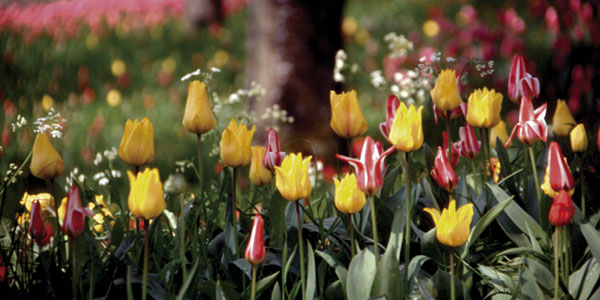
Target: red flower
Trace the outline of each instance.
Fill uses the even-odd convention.
[[[459,156],[461,152],[461,143],[459,140],[458,142],[454,142],[452,145],[452,167],[454,168],[458,165],[459,161]],[[445,156],[448,157],[449,142],[449,138],[447,130],[442,132],[443,142],[443,148]]]
[[[553,141],[550,144],[548,152],[548,168],[549,180],[551,188],[556,191],[565,190],[569,191],[573,189],[575,185],[574,179],[567,164],[564,159],[561,149],[557,142]]]
[[[519,55],[514,55],[509,75],[508,88],[508,93],[511,100],[515,103],[521,97],[535,98],[535,97],[539,96],[540,90],[540,86],[538,78],[534,77],[526,71],[524,58]]]
[[[53,226],[51,222],[47,221],[48,222],[45,222],[46,235],[39,243],[40,246],[44,246],[50,243],[51,238],[54,236],[54,230]]]
[[[438,151],[434,163],[434,167],[431,171],[431,175],[436,182],[440,186],[448,191],[452,191],[458,184],[458,180],[454,171],[447,158],[445,153],[442,148],[443,147],[438,147]]]
[[[264,261],[266,254],[264,243],[263,220],[262,216],[260,214],[256,214],[254,220],[251,233],[248,242],[245,252],[245,257],[248,262],[254,266],[258,265]]]
[[[263,165],[269,170],[273,171],[275,166],[280,166],[284,157],[285,157],[285,152],[280,152],[280,145],[278,135],[276,131],[272,128],[270,128],[267,133],[267,138],[265,154],[263,158]]]
[[[386,106],[386,121],[380,124],[379,128],[384,137],[389,141],[388,136],[390,132],[394,118],[396,112],[400,104],[398,97],[394,95],[389,95],[387,99]]]
[[[363,144],[360,160],[358,159],[347,157],[336,153],[337,158],[350,164],[355,170],[359,189],[369,195],[373,195],[380,189],[383,184],[383,175],[385,167],[384,159],[396,149],[393,145],[384,152],[380,141],[376,142],[369,136],[367,136]]]
[[[533,111],[533,105],[530,98],[524,96],[521,100],[519,114],[519,122],[514,127],[510,137],[504,147],[508,147],[511,143],[515,133],[517,133],[520,141],[528,145],[533,144],[541,140],[546,142],[547,136],[547,127],[545,119],[546,109],[547,104],[545,103]]]
[[[480,142],[479,142],[472,126],[467,123],[466,126],[460,127],[459,130],[460,141],[458,142],[460,146],[460,155],[464,157],[469,159],[473,159],[479,153],[480,149]]]
[[[63,222],[63,230],[69,237],[74,238],[80,235],[84,228],[85,222],[85,215],[92,217],[93,213],[86,207],[82,209],[80,198],[79,191],[76,185],[73,185],[67,196],[67,201],[65,214]]]
[[[38,244],[42,239],[45,238],[47,234],[45,225],[42,216],[41,211],[41,207],[38,200],[33,200],[31,206],[31,211],[29,227],[29,232]]]
[[[575,210],[572,200],[569,194],[566,190],[560,190],[559,194],[553,198],[553,203],[549,212],[548,218],[551,224],[555,226],[563,226],[568,224],[571,220],[574,214]]]

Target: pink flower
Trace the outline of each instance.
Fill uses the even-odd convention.
[[[248,262],[254,266],[256,266],[263,262],[266,256],[266,252],[264,244],[263,219],[260,214],[256,214],[254,218],[252,229],[245,252],[245,257]]]
[[[273,172],[275,166],[280,166],[284,157],[285,157],[285,152],[280,152],[280,145],[278,135],[276,131],[272,127],[268,131],[267,136],[266,149],[264,157],[262,162],[265,167]]]
[[[511,143],[516,132],[520,141],[528,145],[533,144],[541,140],[546,142],[547,136],[547,127],[545,119],[546,109],[547,103],[545,103],[533,111],[533,105],[530,98],[523,96],[521,100],[519,114],[519,122],[514,127],[510,137],[505,145],[507,148]]]
[[[31,206],[31,211],[29,227],[29,232],[35,240],[35,241],[39,243],[45,238],[47,234],[46,227],[43,220],[41,212],[41,206],[38,200],[33,200]]]
[[[511,100],[516,103],[518,99],[522,96],[530,98],[536,98],[538,95],[539,97],[540,89],[539,79],[534,77],[526,71],[524,58],[518,54],[514,55],[509,75],[508,89],[508,93]]]
[[[67,196],[67,201],[65,214],[63,222],[63,230],[69,237],[74,238],[80,235],[84,228],[85,222],[85,216],[93,217],[93,213],[86,207],[82,208],[81,204],[79,191],[76,185],[73,185]]]
[[[438,147],[437,154],[434,163],[434,167],[431,171],[431,175],[438,185],[448,191],[452,191],[458,185],[458,180],[455,173],[446,156],[445,151],[442,150],[442,147]]]
[[[399,106],[399,100],[397,96],[393,95],[389,95],[387,99],[386,106],[386,121],[381,123],[379,127],[381,132],[385,138],[389,141],[388,138],[389,132],[390,132],[394,117],[395,113],[397,110]]]
[[[464,157],[469,159],[473,159],[479,153],[480,149],[480,142],[479,142],[472,126],[467,123],[466,126],[460,127],[459,130],[460,141],[459,142],[460,155]]]

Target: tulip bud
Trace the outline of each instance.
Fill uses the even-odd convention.
[[[424,208],[424,210],[431,215],[436,227],[436,236],[439,242],[450,247],[458,247],[465,243],[468,239],[470,232],[470,226],[473,214],[473,204],[469,203],[464,205],[457,210],[456,209],[456,201],[451,198],[448,208],[443,210],[441,213],[436,209],[432,208]]]
[[[337,209],[341,212],[350,214],[358,212],[363,208],[366,202],[366,198],[364,193],[358,188],[356,176],[353,173],[349,174],[347,173],[344,178],[340,181],[334,178],[335,190],[335,199],[334,203]]]
[[[301,153],[296,154],[292,153],[285,157],[280,167],[275,167],[276,181],[276,186],[282,196],[289,201],[295,201],[306,198],[311,194],[311,185],[308,171],[312,156],[308,156],[304,160]]]
[[[450,164],[442,147],[438,147],[437,155],[434,161],[434,166],[431,171],[431,175],[438,185],[448,191],[452,191],[458,185],[458,180],[455,173]]]
[[[570,140],[573,153],[574,152],[583,152],[587,150],[588,145],[588,141],[584,125],[579,123],[576,127],[571,130],[570,135]]]
[[[85,224],[85,216],[93,217],[93,213],[86,207],[82,208],[81,204],[79,191],[76,185],[73,185],[67,196],[66,208],[64,217],[63,222],[63,230],[70,238],[75,238],[81,234],[84,228]]]
[[[183,120],[182,122],[184,127],[189,131],[196,134],[201,134],[210,130],[216,127],[216,120],[210,106],[205,83],[197,80],[190,82],[188,88],[188,95]]]
[[[220,143],[220,156],[225,165],[232,167],[241,167],[250,163],[251,157],[251,144],[256,125],[250,130],[248,130],[246,125],[242,124],[238,125],[235,119],[232,119],[227,128],[223,131]]]
[[[391,129],[395,113],[400,105],[400,101],[396,95],[389,95],[386,102],[386,121],[381,123],[380,124],[380,130],[383,135],[387,140]]]
[[[423,107],[421,105],[417,110],[412,103],[408,109],[404,103],[405,102],[401,102],[393,121],[389,136],[389,141],[395,146],[397,150],[405,152],[412,152],[420,149],[424,141],[422,127],[422,111]]]
[[[566,190],[561,190],[558,194],[554,199],[549,211],[548,218],[551,224],[555,226],[564,226],[568,224],[574,216],[575,210],[572,200],[569,194]]]
[[[270,128],[267,133],[266,151],[263,158],[262,163],[265,167],[271,171],[274,171],[274,166],[280,166],[282,161],[285,156],[285,152],[280,152],[280,145],[278,135],[276,131],[272,128]]]
[[[506,128],[506,124],[504,121],[500,120],[500,122],[495,126],[491,128],[489,136],[489,143],[493,149],[494,148],[496,147],[496,141],[498,137],[502,143],[506,143],[508,140],[508,136]]]
[[[256,214],[254,218],[252,229],[245,252],[245,257],[248,262],[254,266],[261,264],[264,260],[266,256],[266,252],[264,244],[263,219],[260,214]]]
[[[51,143],[48,137],[45,133],[38,133],[35,139],[33,147],[30,168],[32,175],[41,179],[52,179],[60,176],[64,172],[65,164],[63,160]]]
[[[128,206],[129,210],[134,217],[148,220],[159,216],[166,207],[166,203],[163,197],[163,188],[158,169],[154,168],[152,169],[146,168],[143,172],[139,172],[136,177],[129,169],[127,172],[130,183],[130,191],[128,199]]]
[[[252,155],[251,164],[249,174],[250,181],[257,186],[262,186],[270,182],[272,177],[272,173],[264,166],[263,166],[262,162],[265,152],[265,148],[261,146],[251,146]]]
[[[551,188],[556,191],[565,190],[570,190],[574,188],[575,182],[568,165],[563,158],[562,152],[557,142],[553,141],[549,145],[548,156],[549,180]]]
[[[353,90],[346,93],[338,94],[333,91],[330,92],[331,118],[330,125],[334,132],[340,137],[348,139],[361,135],[366,132],[368,126],[358,102],[356,92]]]
[[[559,99],[553,116],[553,121],[552,125],[555,136],[564,137],[568,136],[570,131],[576,124],[576,122],[572,115],[566,102],[566,101]]]
[[[454,70],[446,69],[441,71],[436,81],[434,88],[430,91],[430,95],[434,104],[441,110],[446,111],[451,111],[459,107],[462,102],[458,85],[457,80],[456,73]]]
[[[482,128],[492,128],[500,122],[500,113],[502,106],[502,101],[503,97],[501,93],[496,93],[494,89],[489,90],[485,87],[482,89],[478,89],[471,93],[468,99],[468,106],[466,118],[468,123],[475,127]]]
[[[523,97],[532,98],[539,96],[540,90],[540,86],[538,78],[533,77],[532,75],[526,72],[524,57],[516,54],[513,58],[509,75],[508,90],[509,97],[513,102],[518,103],[519,98]]]
[[[46,227],[43,220],[41,212],[41,206],[37,200],[33,200],[32,204],[32,208],[30,216],[29,232],[34,239],[39,243],[45,237],[47,233],[46,231]]]
[[[559,193],[553,189],[552,188],[550,184],[549,165],[546,168],[545,173],[544,180],[540,187],[545,194],[552,198],[556,197]],[[574,192],[574,188],[568,191],[571,196]]]
[[[118,152],[119,156],[127,163],[133,166],[141,166],[150,163],[154,158],[154,149],[153,126],[151,122],[147,118],[143,118],[141,122],[136,119],[134,122],[127,120]]]

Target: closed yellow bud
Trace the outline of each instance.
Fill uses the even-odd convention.
[[[419,106],[417,110],[412,103],[408,109],[402,101],[395,115],[389,135],[389,141],[395,146],[397,150],[405,152],[412,152],[420,149],[424,141],[422,126],[422,106]]]
[[[445,111],[450,111],[455,109],[460,106],[462,102],[458,85],[455,71],[450,69],[445,69],[447,70],[442,70],[437,79],[434,88],[430,91],[430,95],[434,104],[436,105],[438,109]]]
[[[251,164],[249,174],[250,181],[257,186],[262,186],[270,182],[272,177],[271,171],[264,166],[262,162],[266,151],[265,147],[259,146],[251,146],[252,155]]]
[[[576,122],[572,115],[566,102],[566,101],[559,99],[553,116],[552,126],[555,135],[560,137],[564,137],[568,136],[571,130],[576,124]]]
[[[154,158],[154,150],[153,127],[152,123],[145,117],[141,122],[136,119],[134,122],[127,120],[118,153],[121,158],[130,165],[139,166],[150,163]]]
[[[189,131],[196,134],[201,134],[210,130],[216,127],[216,120],[210,106],[205,83],[195,80],[190,83],[188,89],[188,95],[183,120],[182,122],[184,127]]]
[[[588,144],[588,139],[586,133],[585,128],[583,124],[578,124],[570,133],[570,139],[571,145],[573,152],[583,152],[587,150]]]
[[[128,199],[128,207],[133,216],[137,218],[141,218],[148,220],[156,217],[160,215],[166,207],[166,203],[163,197],[163,187],[157,168],[151,169],[146,168],[143,172],[139,172],[136,177],[131,171],[127,171],[130,183],[130,191]]]
[[[30,167],[31,174],[42,179],[52,179],[60,176],[64,172],[65,166],[64,161],[51,143],[49,137],[44,133],[38,133],[34,142]]]
[[[436,227],[436,236],[439,242],[450,247],[457,247],[462,245],[467,241],[470,234],[470,226],[473,214],[473,204],[469,203],[464,205],[457,210],[456,209],[456,201],[451,198],[448,208],[443,210],[441,214],[437,209],[429,208],[424,208],[425,211],[429,213],[432,217]]]
[[[491,128],[497,125],[501,120],[500,115],[503,97],[501,93],[496,93],[494,89],[489,90],[485,87],[482,89],[478,89],[472,92],[468,99],[467,122],[474,127],[483,128]]]
[[[282,196],[289,201],[294,201],[306,198],[311,194],[311,185],[308,171],[312,156],[308,156],[303,160],[301,153],[294,154],[292,153],[285,157],[280,167],[276,166],[275,168],[276,180],[276,186]]]
[[[335,199],[334,203],[337,209],[341,212],[350,214],[358,212],[363,208],[366,202],[366,198],[364,193],[358,188],[356,176],[352,173],[350,174],[346,174],[344,178],[340,181],[334,178],[335,190]]]
[[[330,125],[334,132],[340,137],[350,139],[361,135],[367,131],[368,125],[365,119],[362,111],[358,103],[356,92],[353,90],[349,92],[343,92],[342,94],[338,94],[331,90],[330,92],[331,118]]]
[[[494,148],[496,147],[496,142],[497,138],[499,138],[503,144],[507,142],[508,138],[507,130],[506,129],[506,125],[504,121],[500,120],[500,121],[496,126],[492,127],[490,131],[489,143],[493,149]]]
[[[246,125],[240,124],[238,125],[235,119],[232,119],[227,128],[223,131],[220,143],[220,157],[224,164],[231,167],[239,167],[244,166],[250,163],[251,155],[251,144],[256,125],[253,125],[252,129],[248,130]]]

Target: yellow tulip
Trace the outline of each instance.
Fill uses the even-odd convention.
[[[182,122],[184,127],[189,131],[196,134],[201,134],[210,130],[216,127],[216,120],[210,106],[205,83],[195,80],[190,83],[188,89],[188,95],[183,120]]]
[[[334,132],[340,137],[350,139],[361,135],[367,131],[368,125],[365,119],[362,111],[358,103],[356,92],[353,90],[349,92],[343,92],[342,94],[338,94],[331,90],[330,92],[331,118],[330,125]]]
[[[141,122],[136,119],[134,122],[127,120],[118,153],[121,158],[130,165],[139,166],[150,163],[154,158],[154,150],[153,127],[152,123],[145,117]]]
[[[559,99],[553,116],[552,126],[555,135],[560,137],[564,137],[568,136],[571,129],[575,126],[576,122],[573,117],[566,102],[566,101]]]
[[[571,145],[573,152],[583,152],[587,149],[588,145],[588,139],[586,133],[585,128],[583,124],[578,124],[570,133],[570,139]]]
[[[154,218],[160,215],[167,206],[163,197],[163,192],[162,183],[160,180],[158,169],[150,169],[146,168],[143,172],[138,173],[136,177],[131,171],[127,171],[130,183],[130,191],[128,199],[128,207],[133,216],[137,218],[141,217],[147,220]]]
[[[466,119],[468,123],[475,127],[482,128],[491,128],[497,125],[501,121],[500,114],[503,97],[501,93],[497,93],[494,89],[489,90],[485,87],[482,89],[478,89],[472,92],[468,99],[468,106]]]
[[[344,178],[340,181],[334,178],[335,190],[335,199],[334,203],[337,209],[341,212],[350,214],[358,212],[363,208],[366,202],[366,198],[364,193],[358,188],[356,176],[352,173],[346,174]]]
[[[294,201],[306,198],[311,194],[311,185],[308,172],[310,163],[312,156],[308,156],[303,160],[301,153],[295,154],[291,153],[285,157],[280,167],[276,166],[275,168],[276,180],[276,186],[283,197],[289,201]]]
[[[47,135],[43,133],[38,133],[34,142],[30,168],[31,173],[36,177],[43,179],[52,179],[58,177],[64,172],[65,164],[63,160],[51,143]]]
[[[424,208],[425,211],[429,213],[432,217],[436,227],[436,236],[439,242],[450,247],[458,247],[465,243],[468,239],[470,232],[470,226],[473,214],[473,204],[469,203],[464,205],[457,210],[456,209],[456,203],[454,199],[451,199],[448,208],[443,210],[441,214],[437,209],[429,208]]]
[[[388,137],[390,142],[395,146],[397,150],[405,152],[412,152],[420,149],[424,141],[422,126],[422,106],[419,106],[417,110],[412,103],[408,109],[404,103],[405,102],[401,102],[399,107],[395,114],[391,129]]]
[[[220,156],[225,165],[232,167],[239,167],[244,166],[250,163],[251,155],[251,144],[256,125],[253,125],[252,129],[248,130],[246,125],[240,124],[238,125],[235,119],[232,119],[227,128],[223,131],[220,143]]]
[[[455,71],[450,69],[445,69],[447,70],[442,70],[437,79],[434,88],[430,91],[430,95],[434,104],[436,105],[438,109],[445,111],[450,111],[455,109],[460,106],[462,102],[458,85],[456,79],[456,75]]]
[[[252,155],[251,164],[249,174],[250,181],[257,186],[262,186],[270,182],[272,177],[271,171],[264,166],[262,162],[266,150],[265,147],[259,146],[251,146]]]
[[[500,121],[496,126],[492,127],[489,133],[490,137],[489,138],[489,143],[493,149],[494,148],[496,147],[496,142],[497,138],[501,138],[500,139],[503,144],[507,142],[508,138],[507,130],[506,129],[506,125],[504,121],[500,120]]]
[[[559,191],[556,191],[551,187],[549,179],[549,168],[547,165],[544,178],[544,182],[542,183],[540,187],[545,194],[551,198],[552,198],[556,197],[559,193]],[[573,195],[574,191],[574,189],[568,190],[569,194],[569,195]],[[566,162],[566,158],[564,158],[565,160]]]
[[[24,205],[29,213],[31,210],[31,204],[33,200],[38,200],[40,205],[41,211],[45,211],[48,206],[53,209],[54,209],[54,199],[52,195],[48,193],[30,194],[26,192],[25,192],[20,202],[21,205]]]

